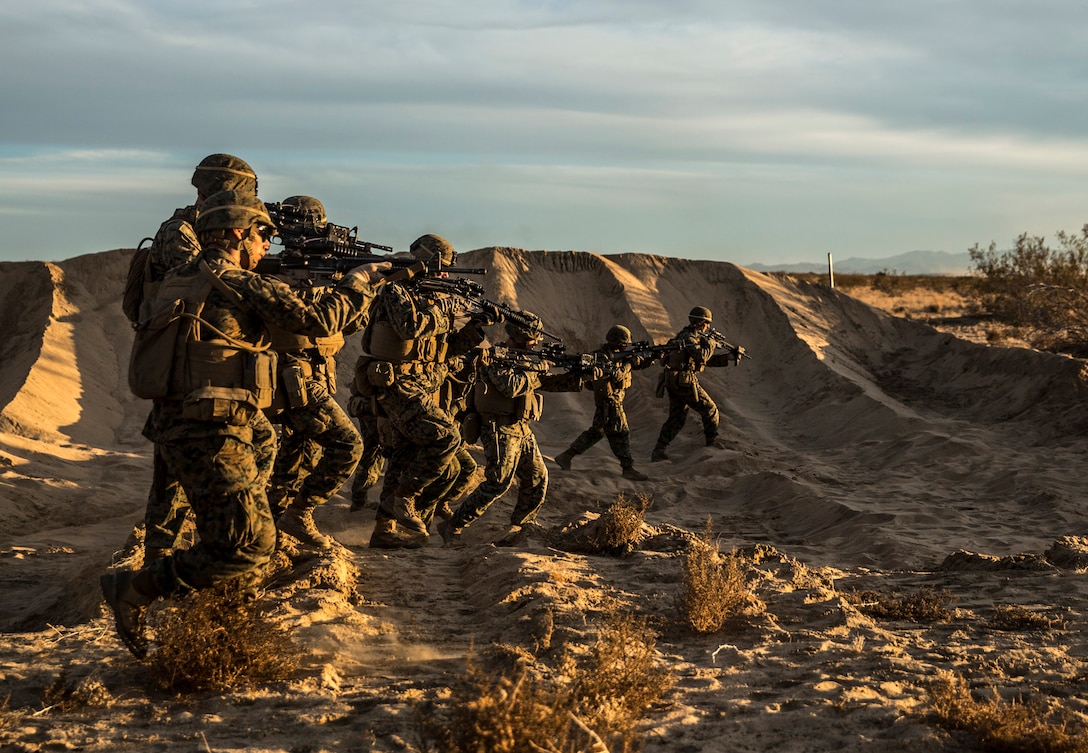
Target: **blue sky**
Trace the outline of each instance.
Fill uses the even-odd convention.
[[[331,221],[360,228],[360,237],[401,249],[426,231],[442,234],[463,251],[491,245],[604,253],[639,252],[747,263],[818,261],[827,256],[880,258],[914,250],[962,252],[976,242],[1006,247],[1021,232],[1047,236],[1088,223],[1088,3],[931,0],[892,4],[860,0],[545,0],[540,2],[424,0],[255,1],[4,0],[0,13],[0,260],[56,260],[135,244],[196,194],[189,184],[193,166],[208,153],[233,152],[255,167],[266,202],[304,192],[325,201]]]

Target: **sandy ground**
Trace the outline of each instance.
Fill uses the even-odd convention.
[[[964,750],[965,738],[935,726],[925,709],[926,687],[939,672],[953,671],[1008,698],[1041,699],[1079,724],[1088,720],[1083,691],[1088,640],[1082,628],[1088,602],[1082,559],[1057,557],[1056,540],[1086,535],[1082,480],[1088,422],[1082,361],[1021,348],[988,346],[884,311],[842,292],[718,263],[645,256],[485,249],[464,255],[465,264],[489,268],[485,283],[494,298],[537,313],[573,349],[596,348],[609,325],[623,322],[641,339],[665,340],[682,326],[692,305],[710,306],[718,326],[752,355],[743,365],[709,371],[702,381],[721,409],[726,449],[705,448],[694,418],[670,448],[671,461],[650,464],[649,453],[667,408],[653,393],[658,368],[637,373],[627,402],[637,466],[652,478],[638,485],[624,480],[604,441],[579,458],[569,473],[549,462],[552,483],[540,522],[550,531],[595,513],[619,494],[648,496],[651,536],[640,549],[623,558],[570,553],[541,535],[499,548],[513,500],[505,498],[465,534],[466,547],[390,552],[367,549],[373,515],[348,512],[348,500],[338,496],[316,516],[346,547],[328,556],[299,556],[294,573],[271,584],[264,598],[311,654],[292,681],[254,690],[176,697],[161,693],[115,637],[96,588],[99,573],[126,554],[126,541],[142,514],[150,472],[149,448],[139,431],[149,405],[130,396],[124,379],[131,334],[118,303],[130,251],[113,251],[55,263],[0,264],[0,526],[0,749],[9,750],[419,751],[414,702],[443,698],[473,652],[495,644],[539,650],[546,620],[557,643],[590,642],[607,615],[623,609],[647,616],[658,631],[658,659],[678,677],[666,704],[651,710],[643,736],[646,752]],[[724,634],[694,635],[675,620],[684,537],[702,530],[708,518],[722,549],[760,547],[750,581],[767,612]],[[870,618],[845,596],[853,590],[911,594],[926,586],[949,591],[950,620],[918,623]],[[586,393],[547,395],[537,438],[550,460],[592,420],[592,396]],[[95,702],[67,710],[45,704],[45,690],[63,673],[69,684],[90,678],[106,689]],[[995,611],[1017,604],[1051,620],[1043,630],[998,630]],[[352,341],[341,358],[343,385],[359,346]]]

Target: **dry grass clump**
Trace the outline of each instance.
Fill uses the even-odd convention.
[[[21,715],[16,711],[10,709],[10,703],[11,695],[9,692],[0,702],[0,730],[6,730],[15,726]]]
[[[219,691],[288,679],[299,666],[304,652],[291,638],[288,630],[270,623],[263,618],[256,604],[235,582],[228,581],[218,586],[193,593],[178,602],[176,606],[161,613],[155,626],[158,648],[149,659],[152,676],[162,688],[176,692]]]
[[[862,613],[875,618],[889,620],[904,620],[917,623],[932,622],[949,622],[954,615],[944,606],[952,600],[952,595],[947,590],[930,587],[923,587],[917,592],[904,595],[894,594],[884,594],[874,590],[859,591],[851,589],[844,592],[843,597],[850,603],[854,604]]]
[[[645,520],[645,515],[650,506],[650,499],[646,496],[639,496],[637,500],[629,498],[621,492],[612,502],[604,508],[598,521],[598,526],[593,543],[603,552],[628,552],[637,545]]]
[[[989,751],[1031,753],[1088,753],[1088,736],[1082,728],[1071,728],[1068,722],[1050,711],[1041,703],[1003,702],[994,689],[989,700],[979,700],[973,697],[965,678],[953,673],[942,673],[928,688],[928,709],[935,717],[937,724],[947,729],[965,731],[976,737],[981,750]]]
[[[990,627],[997,630],[1014,631],[1060,629],[1066,625],[1060,618],[1053,618],[1020,605],[995,605],[993,613],[989,621]]]
[[[655,657],[655,638],[644,622],[624,613],[604,626],[593,648],[583,658],[566,654],[556,677],[535,676],[525,664],[511,676],[505,674],[495,675],[470,662],[464,682],[453,690],[446,709],[428,708],[420,714],[421,750],[448,753],[521,753],[528,750],[552,753],[630,753],[641,749],[640,725],[649,708],[660,703],[675,681],[671,673],[658,667]]]
[[[110,707],[114,700],[112,695],[103,683],[91,677],[85,677],[78,681],[73,681],[68,675],[67,670],[62,670],[55,680],[45,688],[43,695],[43,701],[46,707],[57,708],[62,711],[71,711],[79,708],[94,707]]]
[[[711,522],[708,518],[704,532],[690,544],[683,558],[681,590],[677,600],[677,606],[683,623],[697,633],[713,633],[719,631],[729,620],[742,614],[747,607],[760,602],[749,587],[747,580],[747,562],[736,550],[724,556],[711,536]]]

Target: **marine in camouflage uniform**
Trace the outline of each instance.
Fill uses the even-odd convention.
[[[106,572],[100,580],[104,596],[114,615],[119,636],[137,657],[146,656],[147,640],[143,630],[146,608],[154,599],[237,579],[240,585],[270,558],[275,542],[275,528],[265,493],[260,465],[269,424],[261,409],[270,404],[274,377],[275,354],[267,348],[269,323],[285,330],[326,336],[343,328],[373,301],[377,266],[363,267],[348,274],[341,283],[312,304],[301,300],[285,283],[250,272],[267,251],[274,228],[263,204],[253,195],[226,190],[207,199],[195,224],[203,249],[198,258],[174,271],[164,282],[160,297],[165,300],[178,291],[209,290],[193,330],[184,336],[183,356],[175,363],[170,398],[156,400],[146,428],[147,437],[159,445],[169,472],[182,483],[194,513],[199,540],[193,547],[151,562],[140,569]]]
[[[447,545],[459,539],[463,530],[483,515],[492,504],[517,483],[517,499],[509,520],[514,530],[534,520],[545,501],[548,484],[548,473],[530,423],[540,418],[541,401],[535,391],[581,391],[586,375],[582,373],[542,374],[513,365],[499,362],[480,367],[473,401],[482,421],[480,441],[485,451],[485,478],[460,505],[449,519],[438,523],[438,530]],[[529,312],[523,312],[533,326],[524,328],[507,321],[508,346],[524,350],[533,349],[544,330],[540,320]]]
[[[351,321],[343,329],[327,337],[287,332],[275,326],[270,327],[273,347],[279,354],[279,384],[275,401],[268,414],[272,421],[281,425],[279,445],[268,489],[269,504],[278,529],[295,537],[305,544],[328,550],[336,541],[318,530],[313,518],[315,508],[327,502],[351,477],[362,454],[362,441],[351,420],[334,398],[336,387],[335,355],[344,345],[344,337],[359,329],[359,322]],[[327,221],[324,206],[314,197],[293,195],[282,202],[283,207],[294,207],[316,234],[323,229]],[[320,298],[321,288],[296,292],[304,300],[315,301]]]
[[[348,402],[348,413],[357,420],[362,443],[362,453],[351,485],[351,512],[356,512],[364,509],[370,504],[368,499],[369,491],[376,486],[382,474],[383,467],[386,461],[387,449],[382,445],[378,427],[378,415],[373,395],[360,393],[353,378],[351,385],[351,396]],[[361,374],[358,368],[355,373],[365,378],[365,365]],[[363,391],[370,392],[371,387],[365,387]]]
[[[714,354],[715,345],[706,334],[712,323],[712,314],[706,307],[696,306],[689,314],[689,325],[681,330],[669,343],[683,343],[683,349],[670,353],[666,358],[661,379],[669,400],[669,414],[661,429],[651,456],[651,462],[667,460],[666,447],[679,434],[685,423],[689,409],[693,410],[701,417],[706,446],[721,446],[718,436],[719,414],[717,406],[700,384],[697,375],[707,367],[726,366],[735,356],[729,353]]]
[[[625,394],[631,383],[631,371],[647,368],[654,362],[652,355],[627,360],[610,360],[611,372],[592,382],[595,402],[595,413],[591,426],[576,438],[568,449],[555,458],[556,463],[565,470],[570,470],[573,458],[585,452],[602,439],[606,438],[613,453],[620,462],[623,477],[635,481],[647,480],[646,476],[635,469],[630,447],[630,430],[624,407]],[[606,332],[605,342],[597,351],[606,356],[614,356],[631,343],[631,331],[626,327],[617,324]]]
[[[419,289],[411,284],[399,282],[383,286],[372,310],[372,317],[363,337],[363,350],[370,358],[361,360],[359,366],[366,374],[356,377],[356,385],[373,388],[379,415],[378,426],[382,444],[390,448],[386,476],[369,546],[379,548],[416,548],[427,542],[428,528],[421,515],[429,496],[425,491],[443,489],[455,480],[457,469],[454,464],[461,442],[460,431],[451,414],[439,404],[440,390],[448,375],[447,358],[470,351],[485,339],[482,327],[494,319],[471,318],[458,329],[459,302],[455,298]],[[454,265],[456,254],[449,241],[429,233],[412,242],[410,254],[423,262],[439,256],[443,266]]]
[[[195,167],[191,182],[197,191],[196,203],[175,210],[172,216],[161,224],[151,243],[142,273],[143,290],[141,297],[152,297],[168,272],[196,258],[201,249],[194,225],[199,214],[200,205],[210,196],[221,191],[235,190],[257,194],[257,177],[253,170],[244,160],[229,154],[211,154]],[[144,557],[147,562],[167,555],[180,544],[183,527],[189,511],[189,504],[178,481],[166,473],[166,465],[156,445],[153,454],[153,473],[145,513]],[[267,457],[264,470],[266,478],[270,470],[271,457]],[[274,437],[271,433],[260,442],[261,447]]]

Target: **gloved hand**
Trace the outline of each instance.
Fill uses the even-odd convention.
[[[344,280],[348,281],[351,277],[356,276],[361,278],[373,284],[379,281],[384,277],[383,273],[392,269],[391,262],[377,262],[360,265],[346,273]]]
[[[490,303],[486,303],[481,306],[481,310],[473,314],[472,319],[482,326],[490,326],[502,322],[504,318],[502,311],[495,305]]]

